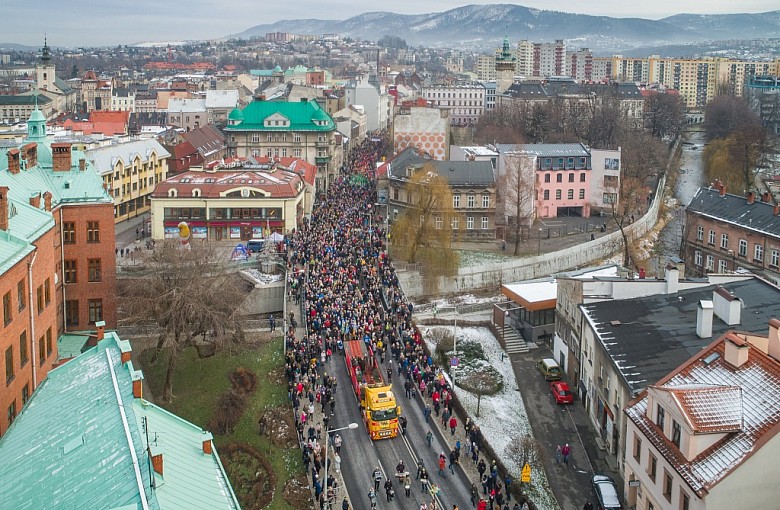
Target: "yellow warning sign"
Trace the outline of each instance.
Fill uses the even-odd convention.
[[[521,471],[521,482],[525,483],[529,483],[530,482],[531,474],[531,470],[530,465],[526,463],[523,467]]]

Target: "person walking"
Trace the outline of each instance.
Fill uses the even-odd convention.
[[[555,455],[556,463],[560,463],[562,453],[562,449],[560,445],[557,445]]]
[[[340,473],[340,470],[341,458],[338,453],[335,453],[334,456],[334,462],[336,469],[336,473]]]
[[[273,314],[272,313],[269,317],[269,321],[270,331],[273,333],[275,330],[276,323],[275,318]]]
[[[571,452],[571,448],[567,442],[562,449],[561,451],[563,458],[563,462],[568,465],[568,462],[569,456]]]
[[[392,481],[388,478],[385,482],[384,486],[386,494],[386,498],[387,502],[391,502],[393,499],[394,494],[393,485]]]
[[[382,479],[382,475],[381,471],[377,465],[375,469],[372,474],[372,477],[374,481],[374,491],[378,491]]]
[[[429,418],[431,414],[432,410],[430,404],[426,404],[423,412],[426,424],[429,423]]]
[[[587,501],[584,506],[583,509],[584,510],[593,510],[593,506],[591,502],[589,501]]]
[[[438,474],[443,477],[446,478],[445,467],[446,469],[446,460],[447,458],[444,452],[442,451],[439,456],[439,472]]]
[[[410,497],[411,487],[411,482],[410,475],[407,471],[404,476],[403,479],[403,483],[406,497],[408,498]]]
[[[336,453],[339,454],[342,446],[343,441],[341,436],[339,435],[341,434],[335,434],[333,441],[334,448]]]
[[[455,474],[454,470],[454,466],[457,462],[457,456],[455,451],[454,449],[450,451],[449,458],[449,468],[453,476]]]
[[[404,436],[406,435],[407,423],[408,425],[407,419],[405,416],[401,416],[399,420],[400,425],[403,437]]]
[[[420,479],[421,485],[421,490],[424,494],[425,493],[428,487],[429,481],[429,476],[426,468],[423,467],[420,472],[419,481]]]
[[[431,430],[429,430],[426,434],[426,438],[429,448],[432,447],[433,437]]]
[[[457,426],[457,420],[453,415],[449,420],[449,427],[451,431],[451,436],[454,436]]]

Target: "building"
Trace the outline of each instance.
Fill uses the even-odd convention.
[[[0,145],[0,291],[3,319],[0,329],[0,349],[3,353],[2,368],[7,380],[6,390],[0,393],[0,434],[4,433],[30,396],[58,360],[57,340],[65,332],[94,329],[96,322],[102,321],[116,327],[115,249],[111,200],[94,171],[87,164],[83,154],[68,143],[47,143],[46,120],[38,109],[28,121],[27,137],[23,144]]]
[[[236,242],[264,238],[274,232],[285,234],[299,227],[305,216],[310,214],[313,206],[316,167],[298,158],[229,158],[223,162],[215,162],[207,165],[201,170],[190,170],[172,177],[158,184],[151,197],[152,207],[152,239],[178,238],[178,224],[183,221],[188,222],[193,239],[232,240]]]
[[[69,85],[69,83],[57,77],[55,67],[51,60],[50,50],[46,40],[46,38],[41,53],[40,61],[35,70],[36,82],[36,92],[47,97],[52,100],[52,107],[55,113],[69,113],[75,111],[78,97],[78,91]]]
[[[131,345],[112,332],[105,334],[101,323],[95,337],[95,345],[51,372],[31,397],[0,441],[0,462],[3,466],[3,475],[0,479],[0,496],[5,507],[19,509],[48,508],[133,508],[157,509],[200,508],[236,510],[240,507],[213,443],[211,434],[173,414],[143,399],[143,374],[135,368],[131,359]]]
[[[507,91],[514,82],[516,62],[516,57],[511,53],[508,37],[505,35],[501,52],[495,56],[495,68],[496,94],[499,95]]]
[[[713,272],[722,273],[744,269],[760,274],[776,282],[780,281],[780,206],[774,204],[768,191],[758,198],[753,191],[745,197],[726,193],[724,184],[716,182],[713,188],[700,187],[686,208],[686,223],[684,233],[684,259],[691,274],[702,275]]]
[[[94,70],[88,70],[85,74],[81,81],[81,109],[88,113],[94,110],[110,110],[112,105],[112,92],[113,86],[111,80],[106,80],[99,78]]]
[[[780,288],[752,275],[711,275],[706,279],[685,280],[680,278],[685,269],[671,263],[666,266],[664,278],[598,278],[587,281],[559,280],[558,308],[561,313],[556,316],[556,333],[562,345],[569,340],[569,351],[579,343],[578,354],[568,358],[576,361],[576,392],[597,432],[596,440],[605,451],[607,461],[622,472],[630,446],[627,442],[626,418],[622,411],[628,402],[701,350],[713,335],[721,335],[738,323],[741,330],[753,332],[764,330],[768,321],[777,313],[776,303],[780,301]],[[578,303],[562,294],[573,290],[572,295],[582,300]],[[573,327],[570,332],[560,331],[567,327]]]
[[[729,331],[691,357],[657,382],[649,386],[629,403],[625,411],[628,420],[625,471],[627,504],[635,508],[652,508],[660,510],[696,509],[757,508],[773,505],[777,497],[776,463],[780,450],[778,434],[780,419],[780,322],[776,317],[769,321],[768,334]]]
[[[371,132],[387,128],[392,117],[391,103],[391,99],[387,92],[379,88],[378,84],[371,82],[367,76],[360,76],[355,80],[348,82],[344,87],[344,94],[346,101],[346,106],[362,106],[366,115],[367,130]]]
[[[780,135],[780,77],[763,75],[761,76],[751,76],[747,85],[746,96],[752,107],[758,114],[767,128],[776,135]]]
[[[238,106],[240,97],[238,89],[227,89],[223,90],[206,90],[206,101],[205,105],[207,114],[207,120],[208,124],[214,124],[225,125],[229,114],[232,110]]]
[[[14,124],[23,122],[31,116],[35,110],[39,110],[45,118],[52,118],[55,114],[55,105],[53,100],[44,95],[0,95],[0,123],[5,124]]]
[[[458,126],[475,126],[484,113],[486,106],[486,88],[482,83],[474,82],[472,83],[458,83],[450,85],[437,85],[423,86],[421,93],[421,98],[425,99],[430,106],[434,106],[442,110],[448,110],[451,124]]]
[[[230,113],[225,131],[227,138],[228,151],[230,156],[242,158],[292,158],[301,159],[317,167],[317,190],[325,190],[335,177],[343,162],[343,151],[334,120],[314,101],[304,100],[296,102],[273,102],[258,97],[242,110],[236,108]]]
[[[136,103],[135,105],[136,95],[132,89],[126,88],[116,88],[112,90],[111,103],[110,109],[113,111],[127,111],[133,113],[136,111]]]
[[[441,110],[436,108],[412,106],[408,107],[401,106],[397,109],[392,128],[392,134],[394,146],[394,152],[397,154],[410,147],[417,148],[425,152],[437,160],[449,160],[449,110]]]
[[[98,148],[87,151],[86,158],[98,174],[114,200],[114,221],[118,223],[147,212],[150,206],[150,197],[156,185],[166,179],[170,154],[156,139],[141,139]]]
[[[168,102],[168,123],[188,131],[192,129],[196,129],[207,124],[206,98],[171,98]]]
[[[496,240],[496,180],[494,170],[489,161],[437,161],[421,150],[410,146],[378,168],[377,174],[386,180],[388,193],[388,216],[392,222],[408,208],[409,202],[407,185],[411,176],[422,168],[432,168],[448,182],[453,198],[453,208],[456,214],[461,216],[464,224],[460,224],[460,219],[453,220],[453,229],[459,231],[462,240],[481,241]]]
[[[211,125],[207,125],[200,128],[191,130],[182,134],[183,139],[191,144],[196,150],[205,164],[221,160],[227,156],[227,145],[225,137],[219,129]]]

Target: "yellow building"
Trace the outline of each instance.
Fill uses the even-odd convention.
[[[88,151],[86,156],[101,176],[105,186],[114,200],[114,216],[117,223],[144,213],[150,210],[150,197],[156,185],[167,178],[169,152],[154,139],[144,139],[102,147]]]

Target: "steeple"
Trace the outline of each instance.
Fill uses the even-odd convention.
[[[47,136],[46,127],[46,119],[45,117],[38,107],[38,91],[37,88],[34,92],[35,102],[35,108],[27,122],[27,137],[28,141],[41,142],[45,141]]]
[[[501,52],[497,54],[495,60],[496,82],[496,94],[503,94],[513,83],[516,64],[516,59],[510,48],[508,35],[505,35],[502,47]]]
[[[45,35],[44,41],[44,45],[42,49],[41,57],[41,62],[42,62],[44,66],[48,65],[51,59],[49,48],[47,42],[47,38]]]

